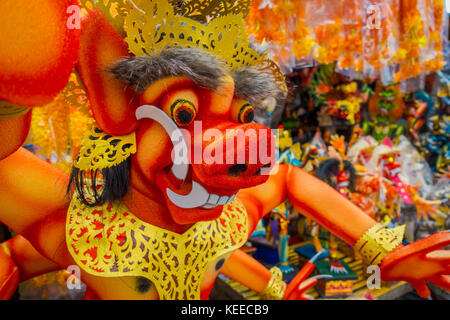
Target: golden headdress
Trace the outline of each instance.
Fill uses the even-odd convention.
[[[272,77],[277,84],[280,91],[284,93],[287,91],[284,76],[276,63],[265,53],[260,53],[253,49],[246,29],[245,18],[249,12],[251,0],[99,0],[95,2],[91,0],[80,0],[85,9],[97,8],[101,9],[119,33],[125,36],[130,52],[138,57],[146,54],[155,55],[168,46],[195,47],[209,52],[226,63],[230,70],[242,67],[252,66]]]

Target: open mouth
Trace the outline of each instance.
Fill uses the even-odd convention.
[[[225,205],[231,202],[235,199],[236,195],[228,196],[221,196],[216,194],[210,193],[198,182],[192,180],[192,187],[191,192],[187,195],[180,195],[169,189],[166,190],[168,198],[176,205],[180,207],[188,209],[192,208],[201,207],[205,209],[212,209],[218,207],[216,206]]]
[[[236,192],[227,192],[230,195],[223,194],[225,192],[215,191],[210,191],[198,181],[189,176],[183,181],[178,180],[173,174],[169,165],[168,166],[159,174],[159,178],[163,180],[164,190],[169,200],[178,207],[186,209],[200,208],[207,209],[211,209],[231,203],[236,198]],[[187,190],[191,190],[186,194],[185,194]]]

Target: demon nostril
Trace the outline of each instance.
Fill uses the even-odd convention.
[[[236,177],[245,172],[248,168],[247,164],[238,164],[234,165],[228,169],[229,175]]]

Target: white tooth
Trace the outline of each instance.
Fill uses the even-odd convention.
[[[209,204],[204,205],[202,208],[207,209],[212,209],[217,207],[217,205]]]
[[[229,197],[227,196],[224,196],[220,197],[220,198],[217,204],[220,205],[224,205],[228,203],[229,199]]]
[[[207,202],[209,204],[217,205],[217,204],[219,200],[219,196],[215,194],[210,194],[209,198]]]
[[[178,153],[175,153],[175,159],[173,159],[173,165],[171,170],[175,177],[180,180],[185,180],[188,172],[189,166],[188,152],[187,145],[184,139],[183,135],[181,131],[177,126],[175,122],[163,111],[159,108],[149,105],[144,105],[139,107],[136,111],[136,116],[137,120],[146,119],[146,118],[151,119],[159,123],[165,130],[169,136],[171,140],[174,145],[175,151],[180,151],[180,147],[182,152]]]
[[[235,194],[231,197],[230,198],[228,202],[229,203],[233,201],[236,197],[237,194]]]
[[[166,192],[168,197],[173,203],[179,207],[189,209],[203,206],[205,204],[208,202],[209,194],[204,187],[193,180],[192,184],[192,188],[191,192],[187,195],[180,195],[167,188]]]

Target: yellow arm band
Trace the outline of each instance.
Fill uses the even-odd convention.
[[[378,223],[370,228],[357,242],[354,247],[361,255],[365,263],[369,265],[379,265],[384,257],[400,245],[405,231],[405,225],[400,226],[392,229],[386,229],[383,224]]]
[[[271,278],[267,286],[260,294],[261,298],[264,300],[280,300],[283,298],[286,288],[286,284],[282,279],[282,273],[280,269],[276,267],[274,267],[270,269],[271,274]]]

